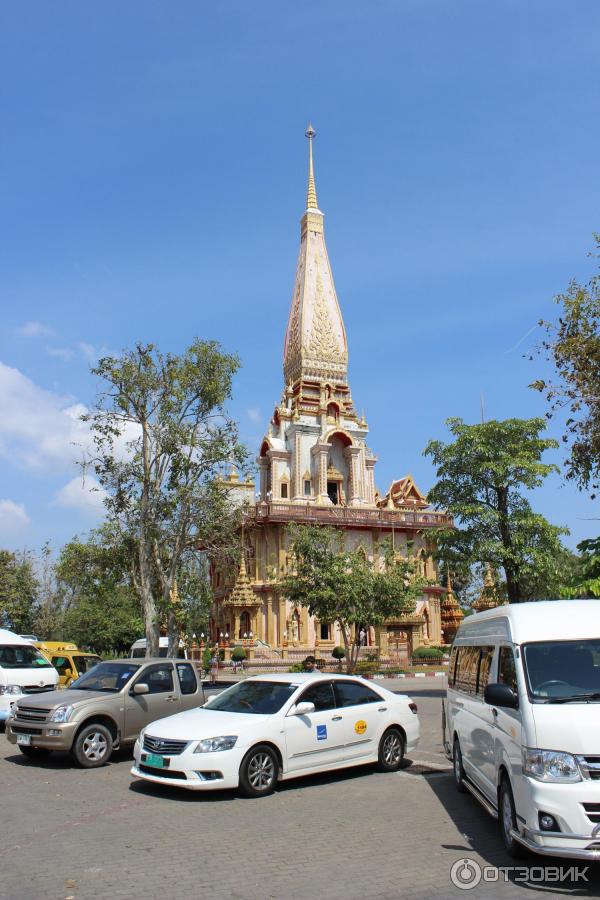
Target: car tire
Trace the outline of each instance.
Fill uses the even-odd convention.
[[[248,752],[241,763],[239,775],[239,785],[240,791],[244,796],[253,798],[270,794],[275,788],[279,774],[279,764],[275,753],[268,745],[257,745]]]
[[[515,859],[519,859],[526,855],[527,849],[512,836],[511,831],[517,830],[517,824],[514,800],[512,790],[508,778],[505,776],[502,780],[499,792],[499,799],[498,820],[500,828],[502,840],[505,848],[510,857]]]
[[[380,739],[378,753],[378,770],[385,772],[396,772],[401,768],[404,759],[405,745],[404,737],[400,729],[396,727],[390,727],[384,733]]]
[[[465,780],[465,773],[462,761],[462,754],[458,738],[455,738],[453,746],[453,770],[455,787],[459,793],[465,793],[467,789],[464,782]]]
[[[72,754],[79,765],[85,768],[94,768],[105,764],[109,759],[113,750],[113,738],[111,732],[105,725],[98,723],[91,723],[81,729],[76,738],[72,748]]]
[[[17,745],[19,749],[23,754],[29,758],[36,758],[40,759],[49,755],[51,751],[46,748],[40,748],[31,746]]]

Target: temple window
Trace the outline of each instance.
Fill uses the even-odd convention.
[[[251,629],[250,622],[250,615],[248,611],[243,611],[240,616],[240,624],[238,637],[241,638],[248,637]]]
[[[320,639],[326,641],[330,640],[330,627],[329,623],[325,623],[321,622],[320,625]]]
[[[280,488],[280,495],[282,499],[287,499],[288,497],[288,485],[286,482],[282,482]]]
[[[327,407],[327,420],[332,423],[339,423],[339,406],[335,403],[329,403]]]
[[[311,482],[309,479],[305,479],[304,482],[304,495],[307,496],[311,496],[312,492],[312,487]]]
[[[332,504],[337,505],[339,504],[339,486],[337,481],[327,481],[327,492]]]

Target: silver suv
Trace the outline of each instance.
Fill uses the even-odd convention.
[[[143,660],[122,659],[102,662],[76,680],[65,690],[29,696],[18,701],[6,723],[6,737],[28,757],[39,758],[54,750],[69,751],[80,765],[87,768],[97,767],[107,762],[114,750],[125,744],[133,744],[142,728],[153,721],[187,709],[203,705],[205,697],[198,673],[193,662],[177,659],[154,658]]]

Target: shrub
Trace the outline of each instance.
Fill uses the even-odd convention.
[[[335,659],[340,660],[344,659],[346,655],[346,651],[344,647],[340,646],[333,647],[332,654],[331,654]]]
[[[246,659],[247,657],[246,651],[243,647],[239,646],[235,646],[232,652],[231,657],[234,662],[240,662]]]
[[[362,660],[357,662],[356,669],[356,674],[363,675],[370,675],[374,674],[378,671],[379,667],[377,662],[371,661]]]
[[[291,666],[290,665],[289,672],[291,673],[300,672],[304,672],[304,670],[303,663],[299,662],[301,663],[296,663]]]
[[[419,647],[414,650],[412,655],[414,660],[435,661],[440,661],[443,657],[444,653],[440,648],[436,647]]]
[[[202,666],[205,670],[209,670],[211,666],[212,656],[212,652],[210,647],[205,647],[202,654]]]

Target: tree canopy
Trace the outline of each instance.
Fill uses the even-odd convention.
[[[289,529],[292,565],[290,573],[281,580],[281,591],[292,603],[308,607],[308,611],[321,622],[338,624],[343,636],[348,672],[354,671],[359,653],[359,637],[355,628],[353,637],[351,626],[383,624],[386,620],[414,610],[415,600],[422,592],[425,582],[417,576],[416,562],[411,559],[399,559],[390,546],[386,548],[383,564],[371,563],[360,550],[348,550],[344,545],[344,535],[326,527],[317,526],[291,525]]]
[[[39,588],[31,557],[26,553],[18,555],[7,550],[0,550],[0,627],[6,628],[17,633],[32,633],[35,626],[39,606],[38,597]]]
[[[429,442],[424,453],[431,457],[437,468],[437,482],[427,496],[434,506],[447,509],[459,528],[441,530],[437,533],[438,557],[450,566],[459,559],[464,570],[477,563],[487,562],[504,570],[508,600],[514,602],[529,599],[530,587],[537,580],[551,577],[563,547],[559,537],[566,529],[552,525],[541,515],[533,511],[525,492],[540,486],[550,473],[557,470],[557,466],[541,461],[545,451],[558,446],[557,441],[540,436],[545,427],[545,419],[491,421],[478,425],[468,425],[458,418],[450,418],[446,423],[454,439],[450,444],[437,440]]]
[[[219,477],[225,464],[244,464],[245,452],[238,440],[236,424],[226,415],[224,404],[230,396],[233,377],[239,366],[238,357],[224,353],[216,342],[196,340],[180,355],[162,354],[153,344],[138,345],[118,358],[106,357],[92,370],[106,385],[94,412],[88,416],[96,445],[95,471],[104,493],[109,522],[132,547],[130,577],[141,602],[149,655],[157,655],[160,617],[168,616],[169,654],[176,652],[181,623],[170,600],[182,557],[199,547],[217,553],[232,540],[238,516]]]
[[[547,379],[538,379],[530,386],[544,394],[548,404],[548,417],[564,418],[563,443],[569,447],[569,456],[566,462],[566,477],[574,482],[580,489],[597,491],[600,481],[600,274],[596,273],[584,286],[573,279],[565,292],[557,295],[554,300],[560,308],[557,321],[540,320],[540,325],[545,329],[545,338],[538,349],[550,361],[555,375]],[[600,235],[595,235],[596,247],[600,251]]]

